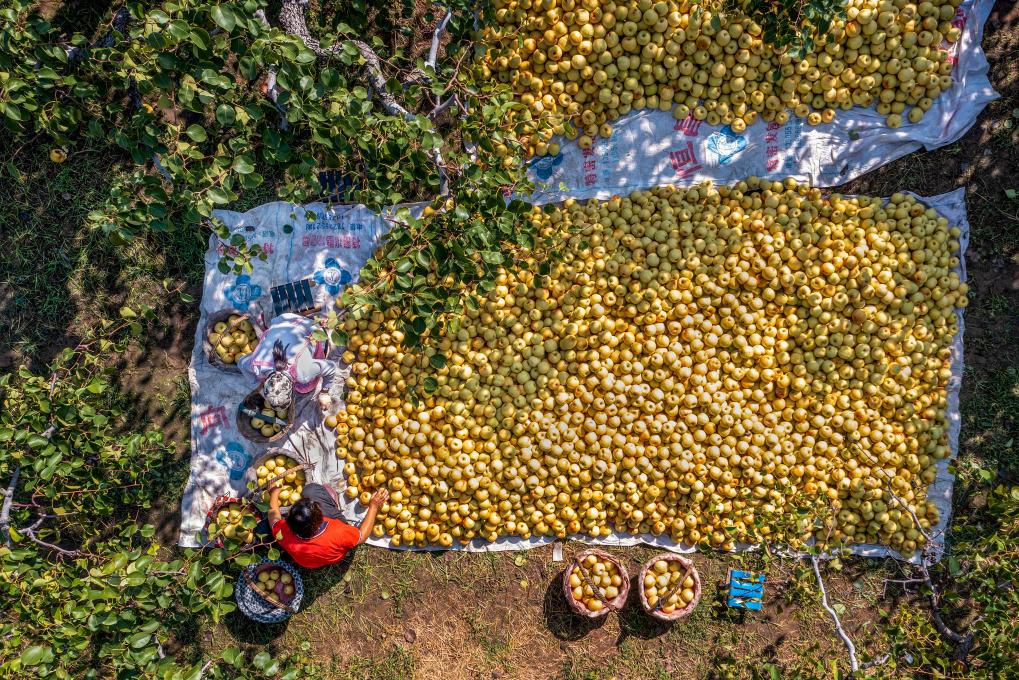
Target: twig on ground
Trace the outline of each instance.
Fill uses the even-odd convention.
[[[813,569],[821,595],[821,603],[824,609],[828,612],[834,623],[838,635],[848,650],[850,661],[851,673],[855,674],[860,668],[856,653],[856,649],[854,644],[844,629],[837,613],[828,602],[827,591],[819,570],[819,561],[817,555],[811,555],[810,558]]]
[[[75,549],[66,549],[62,547],[42,540],[37,537],[33,529],[27,528],[21,531],[24,536],[40,546],[48,549],[56,553],[61,557],[84,557],[98,560],[100,556],[87,551]]]

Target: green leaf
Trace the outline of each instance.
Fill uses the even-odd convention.
[[[252,660],[252,664],[259,670],[264,671],[273,661],[272,657],[267,651],[260,651]]]
[[[398,263],[396,270],[402,274],[407,272],[411,270],[413,266],[412,260],[405,258]]]
[[[488,263],[494,265],[500,265],[503,261],[503,255],[496,251],[483,251],[481,255],[483,260]]]
[[[250,158],[245,155],[236,157],[232,166],[235,171],[240,174],[249,174],[254,171],[254,166]]]
[[[1003,191],[1008,199],[1014,199],[1017,197],[1017,193],[1016,189],[1012,188],[1008,188]]]
[[[231,646],[223,650],[221,657],[225,662],[237,668],[242,667],[244,660],[244,656],[241,650],[237,647]]]
[[[430,357],[429,361],[432,367],[436,369],[442,369],[446,364],[446,357],[440,354],[436,354]]]
[[[214,203],[222,205],[230,202],[230,197],[224,190],[217,187],[213,187],[208,190],[208,196]]]
[[[211,10],[211,16],[215,23],[221,27],[225,31],[230,32],[235,26],[237,22],[236,16],[229,6],[221,5],[214,5]]]
[[[207,134],[205,130],[201,125],[193,124],[187,128],[187,135],[196,142],[203,142],[207,140]]]
[[[125,306],[120,309],[120,317],[127,319],[135,318],[139,315],[132,309]]]
[[[28,667],[51,662],[55,658],[51,646],[39,646],[37,645],[26,648],[21,656],[21,662],[23,666]]]
[[[216,110],[216,118],[222,125],[227,126],[231,125],[235,122],[236,116],[235,111],[233,106],[225,104],[220,104]]]

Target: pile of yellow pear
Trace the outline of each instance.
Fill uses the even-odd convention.
[[[531,154],[557,153],[552,134],[578,135],[581,148],[589,147],[597,136],[610,136],[612,121],[635,109],[673,110],[677,120],[690,116],[713,125],[726,124],[739,133],[758,118],[785,123],[790,111],[813,125],[834,120],[837,110],[873,106],[893,129],[905,121],[918,123],[936,98],[952,85],[952,63],[940,46],[958,41],[961,30],[951,24],[961,0],[847,0],[845,18],[834,20],[829,34],[802,55],[767,43],[762,27],[742,13],[723,13],[695,0],[493,0],[494,23],[484,31],[489,48],[479,74],[509,84],[526,111],[516,119],[524,125]]]
[[[209,343],[214,347],[217,354],[222,361],[227,364],[234,364],[241,357],[253,352],[258,343],[257,335],[251,323],[237,315],[229,317],[227,321],[214,324],[208,336]]]
[[[960,230],[912,197],[826,196],[809,186],[753,178],[732,186],[661,187],[603,201],[567,201],[552,210],[535,208],[530,219],[540,236],[563,244],[548,276],[536,276],[537,257],[527,257],[528,269],[500,270],[495,286],[435,347],[407,351],[395,311],[344,320],[350,339],[344,358],[350,365],[344,437],[338,437],[337,455],[346,462],[352,498],[385,486],[391,492],[375,530],[400,545],[442,544],[514,536],[631,533],[666,535],[677,541],[730,548],[739,540],[819,540],[882,543],[910,553],[922,543],[921,533],[899,500],[915,512],[923,529],[938,523],[937,509],[925,498],[939,462],[949,456],[946,388],[959,309],[967,304],[967,287],[957,275]]]

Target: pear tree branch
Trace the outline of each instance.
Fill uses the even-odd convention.
[[[360,40],[353,39],[348,42],[355,47],[365,63],[364,77],[385,111],[390,115],[403,118],[410,123],[428,119],[417,116],[400,103],[388,89],[380,58],[368,44]],[[311,35],[308,29],[305,14],[307,3],[301,0],[283,0],[279,15],[279,22],[286,32],[301,39],[307,48],[320,58],[334,58],[342,52],[344,45],[343,40],[325,48],[318,39]],[[426,151],[435,166],[439,176],[439,194],[446,197],[449,193],[449,180],[446,166],[440,146]],[[441,37],[441,33],[437,30],[433,42],[437,49],[437,42]],[[444,30],[448,20],[444,19],[440,24]]]

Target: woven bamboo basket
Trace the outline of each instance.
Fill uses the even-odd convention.
[[[588,549],[576,555],[563,574],[563,587],[566,600],[571,610],[577,614],[589,618],[596,618],[607,615],[610,611],[617,611],[624,606],[628,596],[630,586],[628,573],[622,563],[617,557],[597,549]],[[618,594],[615,598],[607,599],[600,597],[604,605],[600,611],[593,611],[574,597],[570,583],[570,578],[575,570],[579,570],[583,582],[588,574],[581,565],[582,560],[589,555],[594,555],[603,560],[611,562],[618,570],[621,581]],[[594,585],[596,596],[600,593],[600,589]]]
[[[240,611],[246,616],[257,622],[268,624],[282,622],[298,611],[304,595],[303,582],[296,568],[291,564],[278,560],[264,560],[260,563],[249,565],[242,570],[235,588],[235,597]],[[255,586],[259,572],[276,567],[291,574],[295,592],[289,599],[283,596],[279,589],[269,594],[264,593]]]
[[[653,557],[642,566],[637,582],[641,605],[650,616],[663,621],[675,621],[689,615],[700,601],[702,590],[699,575],[691,560],[683,556],[673,553],[663,553]],[[648,601],[644,589],[644,580],[648,572],[659,559],[669,562],[678,562],[686,569],[687,573],[693,580],[694,598],[683,607],[677,609],[671,613],[666,613],[661,610],[660,601],[653,607]],[[669,593],[665,593],[667,598]]]
[[[282,439],[293,429],[296,416],[296,399],[292,399],[288,408],[287,425],[278,432],[268,438],[250,424],[251,417],[241,411],[245,407],[260,412],[264,406],[264,401],[260,389],[255,389],[244,398],[238,408],[236,416],[236,423],[238,431],[249,440],[258,444],[268,444],[276,442]]]
[[[244,321],[251,321],[251,316],[246,313],[242,313],[235,310],[226,309],[210,314],[207,321],[206,327],[202,335],[202,346],[208,362],[211,366],[224,371],[234,373],[240,373],[240,369],[236,363],[229,364],[222,361],[208,337],[211,330],[218,322],[226,322],[232,316],[241,317],[232,324],[228,324],[226,332],[230,332],[239,326]]]

